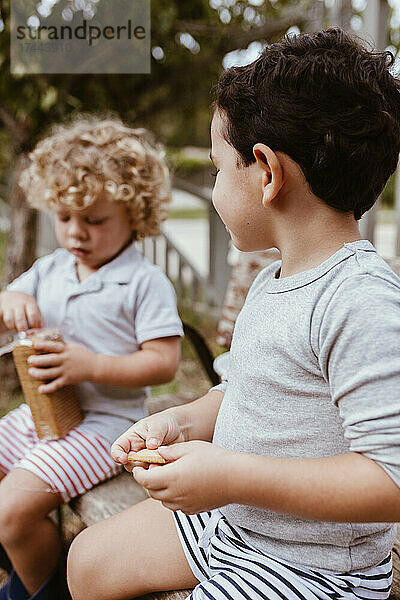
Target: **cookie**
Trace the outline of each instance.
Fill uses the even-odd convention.
[[[136,452],[132,451],[128,453],[128,461],[133,462],[139,462],[155,464],[165,464],[167,461],[161,456],[157,450],[143,449]]]

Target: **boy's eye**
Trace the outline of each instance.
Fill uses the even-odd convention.
[[[86,220],[87,224],[92,225],[99,225],[105,222],[106,218],[94,218],[86,217]]]
[[[62,215],[58,214],[57,217],[58,221],[63,222],[63,223],[68,222],[69,218],[71,218],[67,215]]]

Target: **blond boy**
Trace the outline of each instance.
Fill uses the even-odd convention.
[[[66,126],[59,126],[54,133],[40,142],[30,156],[31,162],[20,181],[32,206],[51,211],[60,248],[37,261],[30,270],[19,277],[0,296],[1,328],[20,331],[41,326],[61,328],[66,342],[39,342],[34,347],[43,354],[29,358],[31,376],[42,382],[40,392],[51,393],[68,384],[76,384],[84,415],[84,421],[62,439],[49,442],[37,440],[29,408],[24,404],[0,420],[0,541],[6,550],[13,567],[9,581],[0,593],[0,598],[17,600],[30,597],[40,600],[57,597],[55,571],[60,555],[60,542],[57,530],[47,516],[51,510],[119,471],[109,454],[112,440],[134,422],[146,416],[144,403],[149,386],[172,380],[179,362],[182,330],[172,286],[159,268],[149,263],[135,248],[135,241],[158,233],[165,214],[170,191],[168,172],[160,150],[144,130],[129,128],[119,121],[81,118]]]

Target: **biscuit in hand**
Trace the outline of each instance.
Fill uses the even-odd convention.
[[[152,464],[165,464],[167,461],[161,456],[157,450],[143,449],[136,452],[132,451],[128,452],[128,462],[140,462]]]

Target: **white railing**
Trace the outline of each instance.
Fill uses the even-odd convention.
[[[173,242],[169,234],[164,231],[159,237],[146,239],[138,244],[141,251],[146,258],[163,269],[175,286],[179,303],[188,303],[199,310],[205,310],[221,306],[230,274],[230,267],[227,261],[227,256],[229,244],[229,236],[214,209],[211,202],[211,189],[197,186],[186,181],[174,178],[174,188],[188,192],[195,196],[207,206],[209,230],[208,237],[208,265],[207,274],[202,274],[189,257],[191,252],[189,247],[186,253]]]
[[[179,303],[189,303],[195,308],[203,310],[209,305],[215,304],[213,292],[209,285],[208,279],[199,273],[195,266],[181,252],[168,237],[164,232],[159,237],[147,238],[137,244],[139,249],[146,258],[151,262],[161,267],[169,278],[174,283]]]

